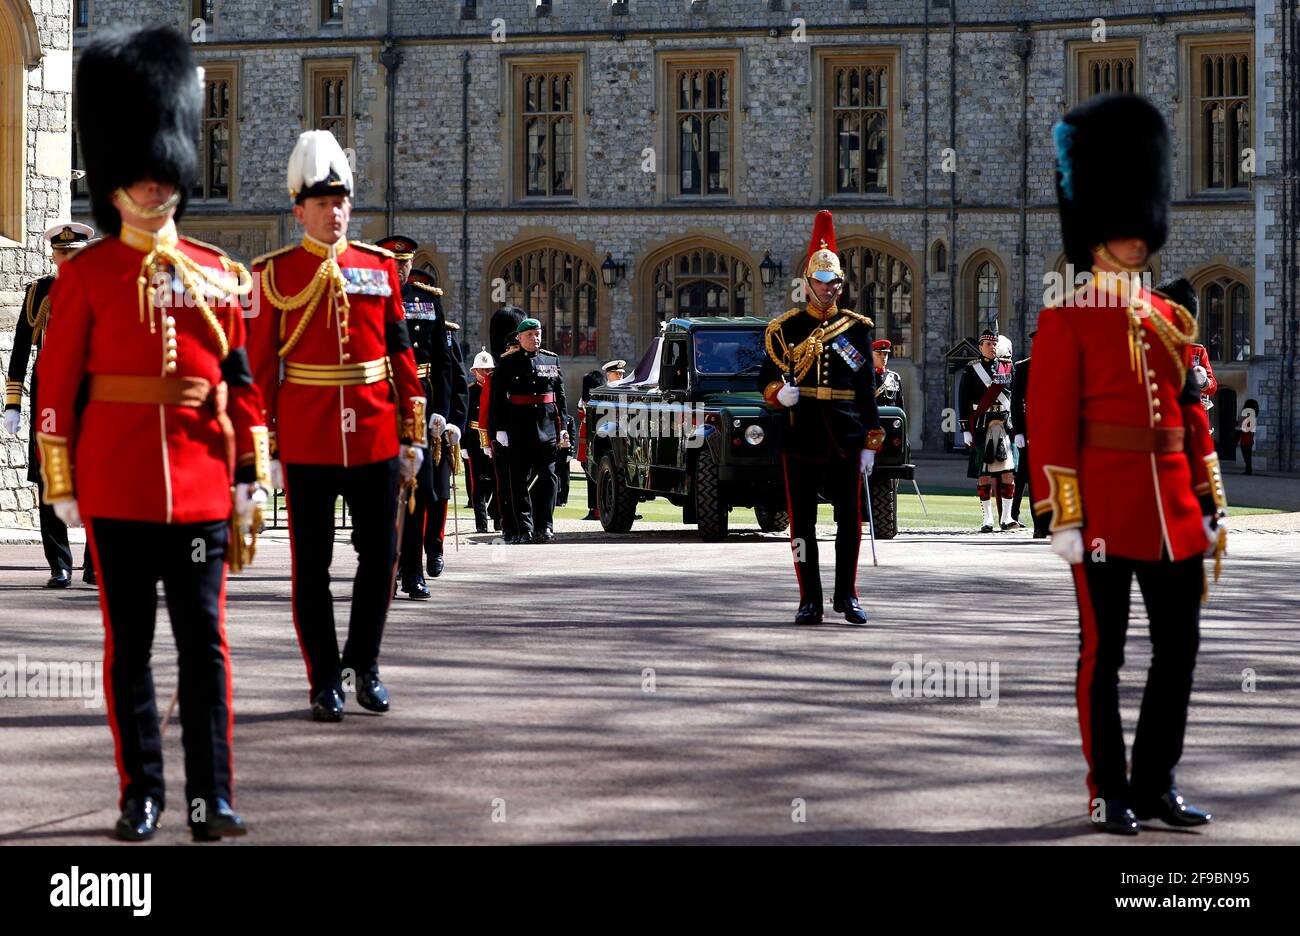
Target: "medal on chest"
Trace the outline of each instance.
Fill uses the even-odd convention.
[[[866,356],[845,336],[841,335],[832,341],[831,346],[850,368],[855,373],[866,363]]]
[[[341,271],[344,281],[345,292],[349,294],[355,294],[381,296],[391,296],[391,287],[385,270],[379,269],[342,267]]]

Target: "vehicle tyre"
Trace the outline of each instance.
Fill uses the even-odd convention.
[[[789,526],[789,515],[787,511],[768,506],[756,506],[754,509],[756,518],[760,528],[764,532],[774,533],[779,532],[785,532]]]
[[[710,445],[705,443],[696,462],[694,486],[695,510],[699,535],[706,541],[719,541],[725,539],[728,531],[728,508],[723,499],[717,457]]]
[[[897,495],[898,479],[892,479],[876,481],[873,479],[869,484],[874,534],[876,539],[893,539],[897,534]]]
[[[597,501],[600,520],[603,528],[606,532],[625,533],[631,529],[635,516],[637,500],[627,486],[625,480],[616,468],[612,454],[607,454],[602,457],[598,470],[597,481]]]

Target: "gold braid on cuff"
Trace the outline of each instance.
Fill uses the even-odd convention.
[[[271,459],[271,445],[270,438],[271,434],[265,426],[254,426],[250,431],[252,438],[253,449],[252,454],[256,484],[264,488],[269,492],[272,492],[270,465]]]
[[[1217,453],[1212,453],[1204,456],[1209,482],[1209,492],[1212,496],[1215,506],[1220,510],[1226,512],[1227,506],[1226,493],[1223,480],[1223,474]]]
[[[426,415],[427,397],[411,397],[411,403],[412,415],[404,420],[402,438],[410,444],[423,447],[428,445]]]
[[[67,438],[38,432],[36,438],[39,454],[41,475],[44,491],[43,499],[46,504],[50,504],[75,497]]]
[[[1038,515],[1049,513],[1051,517],[1049,532],[1053,533],[1083,527],[1083,517],[1077,472],[1073,469],[1049,465],[1044,465],[1043,469],[1049,484],[1049,494],[1048,498],[1033,505],[1034,513]]]
[[[884,429],[877,428],[869,430],[866,434],[865,447],[872,451],[878,451],[882,448],[886,434]]]

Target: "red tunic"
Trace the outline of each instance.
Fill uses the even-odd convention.
[[[1210,494],[1210,473],[1214,450],[1203,407],[1179,402],[1186,382],[1149,320],[1143,321],[1137,369],[1130,364],[1128,302],[1098,290],[1092,306],[1068,304],[1042,310],[1034,346],[1026,407],[1032,411],[1034,468],[1031,478],[1036,513],[1052,512],[1054,530],[1082,527],[1085,549],[1096,549],[1100,539],[1107,554],[1138,560],[1158,560],[1165,554],[1178,562],[1205,550],[1201,496]],[[1082,443],[1086,423],[1108,424],[1126,430],[1183,429],[1183,447],[1177,451],[1138,451]],[[1163,297],[1143,291],[1138,294],[1168,321],[1176,321],[1170,305]],[[1078,494],[1073,504],[1059,496],[1072,474],[1077,475]],[[1191,347],[1182,347],[1183,363],[1190,367]]]
[[[111,375],[172,379],[197,376],[216,386],[222,382],[220,342],[200,310],[180,294],[164,290],[176,300],[171,306],[143,310],[137,282],[145,252],[114,236],[84,248],[61,267],[51,294],[59,315],[52,316],[38,365],[41,413],[34,414],[35,430],[68,441],[79,512],[85,518],[107,518],[166,523],[206,522],[230,517],[232,473],[221,425],[212,404],[195,407],[170,404],[91,401],[79,415],[74,406],[86,376]],[[226,410],[235,429],[235,451],[240,462],[253,454],[250,428],[264,424],[256,386],[230,386]],[[209,295],[204,297],[224,330],[231,353],[244,346],[244,318],[237,298]],[[180,253],[215,271],[236,268],[216,249],[182,237],[175,244]],[[167,370],[169,340],[175,337],[175,369]],[[173,226],[158,235],[162,241],[176,238]]]
[[[260,302],[249,328],[249,352],[253,372],[266,408],[267,425],[276,433],[278,456],[286,463],[357,466],[394,458],[398,453],[404,419],[413,419],[412,399],[425,397],[408,340],[404,349],[392,344],[395,325],[404,321],[400,282],[393,255],[382,248],[342,241],[336,257],[347,286],[346,332],[328,284],[318,303],[289,311],[278,309],[270,297],[293,297],[308,287],[327,258],[328,247],[308,238],[301,244],[253,261]],[[371,383],[340,385],[295,383],[290,369],[297,365],[344,367],[383,361],[387,357],[392,376]],[[311,317],[294,346],[283,357],[286,375],[282,382],[279,351],[291,341],[308,313]]]

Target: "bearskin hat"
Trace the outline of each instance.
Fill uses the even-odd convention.
[[[133,30],[107,30],[87,45],[78,64],[74,102],[76,126],[85,164],[93,214],[102,232],[118,234],[122,220],[111,199],[115,190],[148,178],[176,185],[181,197],[175,216],[180,217],[198,172],[197,141],[201,126],[202,90],[190,44],[175,28],[154,26]]]
[[[1185,276],[1165,281],[1156,287],[1155,291],[1182,306],[1195,318],[1198,314],[1198,298],[1195,290]]]
[[[1160,250],[1167,237],[1171,174],[1169,133],[1161,113],[1144,98],[1134,95],[1099,95],[1073,108],[1053,129],[1057,159],[1056,184],[1063,244],[1068,260],[1078,272],[1092,269],[1092,247],[1110,240],[1128,237],[1142,237],[1152,255]]]

